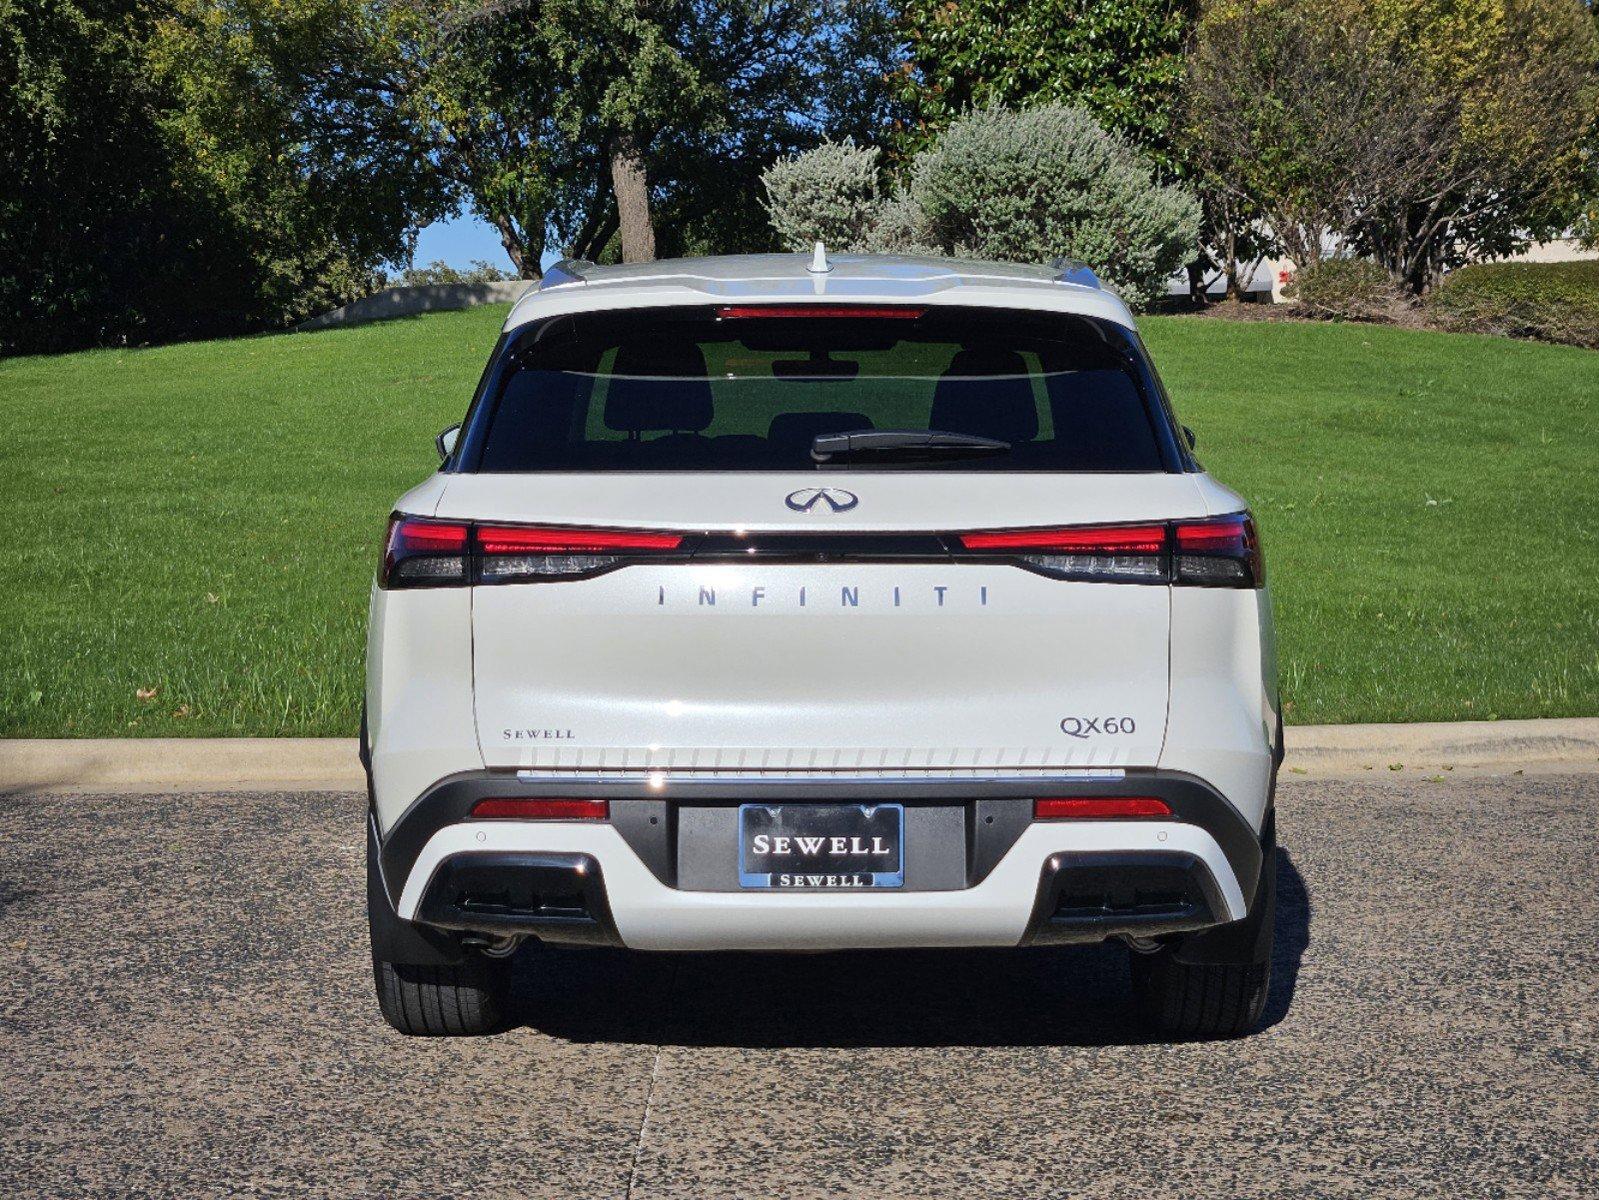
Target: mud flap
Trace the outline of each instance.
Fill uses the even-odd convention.
[[[1244,919],[1185,936],[1175,942],[1173,953],[1174,960],[1187,965],[1264,963],[1270,961],[1275,923],[1277,876],[1275,813],[1274,808],[1268,814],[1262,838],[1263,850],[1262,867],[1248,914]]]
[[[367,904],[373,956],[391,963],[424,966],[457,965],[465,961],[467,955],[456,935],[414,924],[399,917],[391,906],[384,889],[380,871],[375,830],[369,820],[367,840]]]

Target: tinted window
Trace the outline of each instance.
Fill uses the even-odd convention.
[[[816,436],[866,430],[934,430],[1007,442],[1008,449],[907,459],[893,453],[835,463],[855,469],[894,469],[912,462],[920,469],[1004,471],[1161,471],[1164,414],[1147,365],[1130,335],[1112,324],[1073,315],[943,307],[907,317],[755,317],[724,315],[713,308],[649,309],[555,318],[512,336],[491,368],[467,429],[463,469],[491,472],[571,471],[817,470],[812,451]]]

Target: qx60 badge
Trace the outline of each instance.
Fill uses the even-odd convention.
[[[824,504],[834,513],[849,511],[858,505],[859,499],[855,494],[847,490],[827,487],[817,488],[812,487],[798,490],[791,493],[785,498],[785,504],[792,510],[799,512],[810,512],[819,504]]]

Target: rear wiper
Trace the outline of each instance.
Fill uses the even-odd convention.
[[[827,462],[838,458],[876,455],[901,457],[1004,454],[1012,448],[1009,442],[977,436],[939,430],[889,429],[869,429],[818,435],[813,439],[811,455],[818,462]]]

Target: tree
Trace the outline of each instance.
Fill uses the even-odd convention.
[[[369,95],[368,103],[351,106],[364,116],[323,129],[317,140],[337,146],[391,110],[400,135],[436,173],[454,207],[466,206],[494,227],[519,277],[537,279],[550,231],[550,212],[558,205],[567,152],[553,118],[557,84],[540,62],[544,46],[525,36],[506,14],[485,8],[478,0],[407,0],[400,4],[367,6],[377,20],[376,34],[355,62],[371,64],[365,77],[357,70],[349,79]]]
[[[72,346],[204,336],[286,322],[366,291],[375,264],[404,250],[409,219],[395,193],[405,188],[374,159],[359,172],[360,190],[338,164],[317,161],[283,120],[294,105],[278,90],[276,73],[258,71],[262,51],[203,6],[180,1],[160,6],[124,0],[0,0],[0,118],[7,132],[0,157],[0,351],[64,349]],[[332,12],[332,3],[300,8]]]
[[[1568,227],[1581,207],[1585,178],[1584,149],[1592,135],[1599,92],[1599,43],[1585,5],[1575,0],[1368,0],[1371,21],[1389,60],[1409,66],[1430,96],[1438,134],[1418,155],[1409,192],[1374,196],[1361,215],[1354,241],[1418,292],[1436,283],[1446,268],[1485,257],[1502,256]]]
[[[1067,103],[1085,108],[1105,127],[1120,132],[1154,153],[1166,168],[1172,168],[1170,133],[1179,102],[1184,43],[1197,7],[1196,0],[975,0],[957,5],[946,0],[906,0],[901,21],[910,58],[895,81],[900,97],[910,106],[913,123],[905,140],[914,151],[967,109],[997,104],[1012,109],[1034,104]]]
[[[168,0],[144,50],[152,76],[175,101],[161,116],[161,125],[194,180],[216,198],[247,241],[264,274],[261,307],[263,316],[278,324],[368,290],[378,265],[408,253],[416,226],[445,211],[446,197],[439,181],[387,107],[374,106],[363,138],[336,141],[315,136],[319,122],[351,122],[353,108],[367,97],[336,69],[353,61],[366,68],[378,60],[362,6],[349,0]]]
[[[135,3],[91,5],[0,0],[0,152],[0,354],[21,354],[166,336],[194,336],[223,328],[238,317],[229,269],[243,259],[243,249],[206,194],[195,191],[159,127],[164,97],[139,66],[138,49],[150,26]]]
[[[761,170],[776,157],[814,147],[827,138],[865,143],[876,140],[902,111],[886,86],[900,54],[892,0],[831,0],[809,5],[717,1],[699,3],[683,31],[685,54],[700,66],[704,79],[720,82],[713,106],[721,118],[697,124],[676,123],[654,140],[650,156],[662,252],[679,255],[770,249],[775,244],[759,203]]]
[[[607,243],[596,235],[619,226],[623,260],[653,255],[657,238],[655,210],[673,216],[664,241],[673,252],[755,248],[750,238],[767,239],[752,197],[759,165],[782,153],[814,145],[823,135],[865,132],[888,110],[886,79],[894,32],[883,0],[802,4],[747,0],[549,0],[515,6],[522,37],[535,46],[557,86],[553,112],[562,138],[572,151],[572,186],[557,209],[555,228],[572,251],[597,256]],[[525,75],[506,78],[502,95],[512,95]]]
[[[1329,235],[1348,235],[1356,222],[1362,194],[1396,187],[1390,176],[1405,169],[1413,143],[1425,141],[1432,118],[1410,77],[1373,48],[1374,36],[1369,27],[1333,23],[1314,4],[1285,0],[1240,0],[1210,5],[1202,17],[1188,67],[1188,103],[1182,137],[1185,158],[1209,197],[1224,240],[1238,240],[1254,214],[1261,214],[1290,258],[1303,267],[1319,262]]]
[[[771,0],[163,0],[0,0],[0,114],[9,135],[0,152],[0,350],[196,335],[281,324],[369,289],[380,265],[408,258],[418,226],[466,205],[493,224],[520,275],[536,277],[547,245],[594,258],[764,248],[772,243],[755,198],[760,164],[836,133],[859,135],[887,118],[886,68],[894,47],[888,0],[828,0],[811,6]]]
[[[0,122],[7,134],[0,142],[0,353],[55,350],[92,341],[137,337],[148,328],[189,328],[201,305],[167,305],[140,286],[140,264],[153,260],[159,248],[168,247],[168,262],[191,260],[200,247],[185,234],[182,211],[186,204],[154,116],[158,97],[136,67],[132,44],[145,31],[132,5],[102,6],[93,14],[82,4],[0,0]]]
[[[1584,197],[1572,230],[1583,247],[1590,250],[1599,249],[1599,114],[1597,114],[1584,155],[1586,166],[1587,183],[1583,189]],[[1595,25],[1596,36],[1599,36],[1599,9],[1589,0],[1589,10]]]
[[[374,146],[396,146],[434,171],[454,205],[468,206],[495,226],[510,258],[525,277],[536,277],[546,244],[589,258],[757,248],[770,240],[757,206],[750,204],[761,162],[815,142],[830,128],[845,133],[871,128],[887,109],[885,75],[893,38],[884,0],[808,5],[737,0],[347,0],[343,32],[323,56],[301,120],[308,141],[336,158]]]
[[[1189,78],[1188,143],[1213,185],[1257,204],[1290,256],[1303,265],[1317,262],[1329,237],[1379,261],[1416,293],[1432,285],[1444,269],[1475,258],[1504,254],[1570,224],[1578,212],[1585,174],[1583,149],[1594,128],[1599,50],[1588,14],[1576,0],[1220,0],[1207,8],[1200,22]]]

